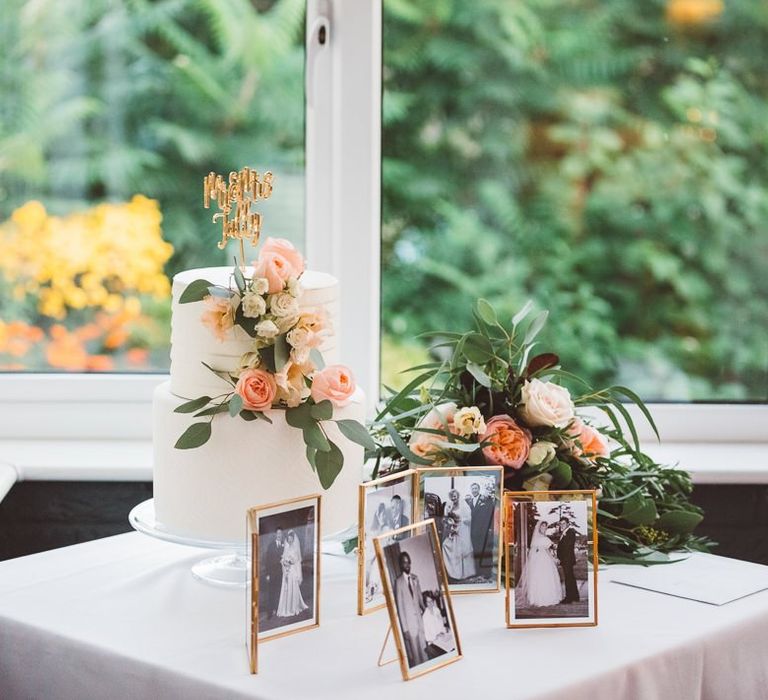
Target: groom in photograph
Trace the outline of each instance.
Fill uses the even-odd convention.
[[[492,564],[493,553],[488,550],[493,541],[492,531],[492,521],[495,508],[495,503],[493,498],[481,494],[480,484],[472,483],[470,489],[470,494],[464,498],[470,509],[471,515],[470,532],[473,551],[477,572],[484,576],[489,576]]]
[[[557,556],[563,572],[565,587],[565,596],[561,603],[565,603],[576,602],[580,600],[577,584],[574,572],[575,560],[575,544],[576,534],[575,529],[571,527],[570,522],[566,517],[562,517],[559,521],[560,538],[557,545]]]
[[[276,613],[278,606],[283,574],[282,567],[282,558],[284,546],[283,532],[282,528],[277,528],[274,538],[267,548],[265,559],[266,587],[266,603],[268,618],[271,619]]]
[[[395,579],[395,599],[397,612],[403,635],[409,667],[414,667],[428,661],[426,641],[423,616],[425,605],[418,577],[411,573],[411,558],[407,552],[400,552],[398,559],[398,563],[401,574]]]

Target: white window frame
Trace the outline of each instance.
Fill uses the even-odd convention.
[[[353,367],[372,407],[378,394],[380,329],[380,138],[382,31],[381,0],[308,0],[307,19],[306,204],[306,253],[311,267],[331,272],[340,280],[342,360]],[[0,374],[0,463],[11,464],[23,478],[46,478],[151,479],[151,432],[152,392],[168,375],[64,374]],[[642,441],[651,454],[691,469],[699,481],[768,482],[768,404],[650,404],[664,441],[660,448],[638,415]],[[325,30],[326,43],[319,45],[321,27]]]

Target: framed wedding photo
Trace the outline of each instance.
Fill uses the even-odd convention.
[[[581,626],[595,626],[597,622],[597,563],[596,491],[507,492],[504,497],[504,512],[506,552],[506,627]]]
[[[503,478],[503,467],[477,466],[475,467],[417,468],[417,518],[422,519],[434,519],[451,593],[497,592],[501,586],[502,535],[501,518]]]
[[[248,510],[247,521],[251,568],[251,583],[248,599],[249,614],[248,645],[252,673],[256,672],[258,643],[318,627],[320,619],[320,546],[321,530],[320,513],[321,495],[313,495],[255,507]]]
[[[414,479],[416,474],[415,470],[406,470],[361,484],[359,488],[358,565],[358,594],[357,611],[359,615],[364,615],[380,609],[386,606],[373,540],[384,533],[410,525],[415,520],[415,488]]]
[[[441,549],[434,520],[426,520],[399,529],[390,534],[374,537],[374,544],[390,618],[391,627],[398,651],[401,672],[404,680],[413,679],[459,660],[462,655]]]

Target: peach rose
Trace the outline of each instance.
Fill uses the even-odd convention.
[[[578,418],[574,418],[566,433],[576,439],[569,445],[572,454],[576,456],[582,456],[586,458],[607,457],[610,453],[607,439],[595,429]]]
[[[429,458],[441,449],[436,447],[434,443],[447,441],[447,435],[440,435],[435,433],[421,432],[418,428],[431,430],[448,431],[456,435],[457,431],[454,422],[454,418],[457,412],[457,405],[451,401],[435,407],[419,421],[409,440],[409,447],[413,453],[420,457]]]
[[[326,399],[331,401],[333,405],[338,407],[347,406],[356,390],[356,385],[354,377],[349,369],[342,365],[329,365],[315,373],[312,380],[311,397],[318,403]]]
[[[260,251],[259,260],[265,254],[270,253],[280,255],[290,264],[294,271],[293,277],[298,277],[305,271],[305,262],[301,254],[290,241],[280,238],[276,238],[268,237],[264,243]]]
[[[241,373],[235,388],[236,393],[243,399],[243,405],[245,409],[260,411],[270,408],[276,397],[277,387],[274,376],[265,370],[257,369],[248,369]]]
[[[254,264],[254,278],[262,278],[267,280],[268,284],[268,292],[271,294],[282,292],[287,282],[295,273],[291,264],[281,255],[277,253],[271,253],[262,251],[258,259]]]
[[[201,317],[201,321],[210,329],[219,341],[224,341],[226,338],[226,334],[234,325],[234,310],[231,299],[208,295],[203,300],[206,308]]]
[[[482,448],[485,458],[492,464],[502,465],[514,469],[521,469],[530,451],[532,439],[530,431],[520,426],[509,415],[503,414],[492,417],[488,422],[486,430],[482,437],[482,441],[490,440],[490,444]]]

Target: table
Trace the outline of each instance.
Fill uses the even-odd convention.
[[[388,624],[385,610],[362,618],[355,615],[354,557],[324,556],[321,628],[261,645],[259,676],[248,675],[245,648],[245,592],[213,588],[194,579],[188,567],[207,553],[130,533],[0,563],[0,696],[5,700],[172,699],[260,699],[345,698],[387,699],[514,698],[727,700],[764,699],[768,693],[768,591],[717,607],[611,583],[611,568],[600,574],[600,625],[595,628],[513,630],[504,628],[504,593],[454,597],[455,608],[465,659],[426,676],[403,683],[397,663],[378,668],[376,662]]]

